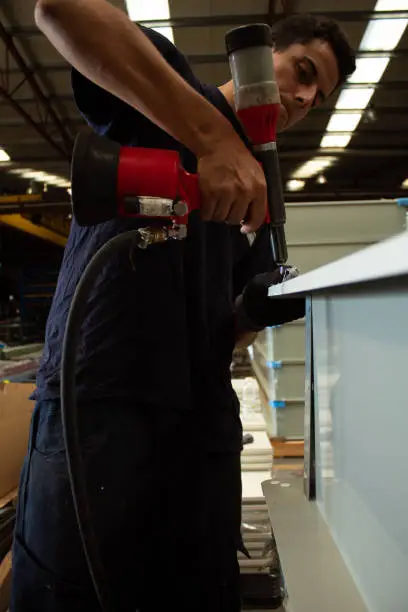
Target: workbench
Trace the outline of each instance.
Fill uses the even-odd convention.
[[[287,612],[314,612],[322,610],[333,612],[408,612],[408,443],[408,233],[404,233],[270,289],[272,298],[307,296],[306,339],[306,374],[305,465],[304,476],[264,481],[263,486],[288,592]]]

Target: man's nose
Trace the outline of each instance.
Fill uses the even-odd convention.
[[[317,84],[311,84],[309,85],[303,85],[299,87],[296,93],[295,99],[298,104],[302,109],[307,110],[311,108],[314,103],[316,97],[317,91]]]

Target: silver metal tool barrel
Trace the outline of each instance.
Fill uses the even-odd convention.
[[[235,104],[237,111],[247,108],[267,104],[276,104],[280,103],[279,89],[276,82],[275,77],[272,51],[273,43],[271,28],[266,24],[254,24],[233,29],[226,34],[226,44],[234,88]]]
[[[273,37],[271,27],[266,24],[252,24],[236,28],[228,32],[225,39],[233,82],[236,109],[249,138],[252,142],[254,154],[263,167],[267,185],[267,202],[270,220],[270,235],[272,255],[276,264],[284,264],[287,260],[287,249],[285,233],[286,216],[279,162],[276,144],[276,125],[280,109],[280,97],[278,85],[276,81],[273,58]]]

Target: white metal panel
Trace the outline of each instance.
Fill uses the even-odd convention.
[[[402,211],[396,204],[395,200],[379,200],[377,201],[338,202],[291,203],[286,206],[287,217],[286,230],[287,241],[290,246],[311,244],[344,242],[362,244],[384,239],[404,229],[405,219]]]
[[[276,361],[290,359],[299,359],[304,360],[305,356],[305,325],[303,320],[288,323],[283,326],[265,328],[257,337],[256,342],[258,349],[266,361]]]
[[[401,290],[387,291],[380,281],[364,294],[313,299],[313,332],[314,336],[317,487],[318,503],[334,538],[371,612],[406,612],[408,599],[408,481],[407,477],[408,453],[406,434],[408,427],[408,327],[406,323],[408,296],[406,282],[400,281]],[[391,266],[396,263],[395,259],[390,261]]]
[[[379,281],[391,277],[408,277],[408,232],[404,232],[396,236],[346,257],[281,284],[275,285],[269,289],[269,296],[278,296],[293,295],[304,291],[309,292],[319,290],[327,290],[337,287],[347,287],[357,283]]]

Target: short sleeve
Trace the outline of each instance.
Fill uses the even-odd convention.
[[[272,256],[269,227],[264,224],[258,231],[255,239],[251,244],[246,235],[242,235],[238,228],[234,228],[233,241],[233,258],[234,262],[233,271],[233,286],[234,300],[241,294],[246,284],[256,275],[265,272],[274,270],[276,266]]]
[[[130,113],[138,113],[134,109],[118,98],[100,87],[81,74],[80,72],[73,68],[71,74],[71,82],[75,103],[79,111],[88,124],[100,135],[106,135],[118,140],[121,131],[118,122],[123,123],[125,117]],[[137,25],[155,46],[167,62],[189,82],[195,78],[187,61],[183,54],[177,50],[173,43],[158,32],[140,25]]]

